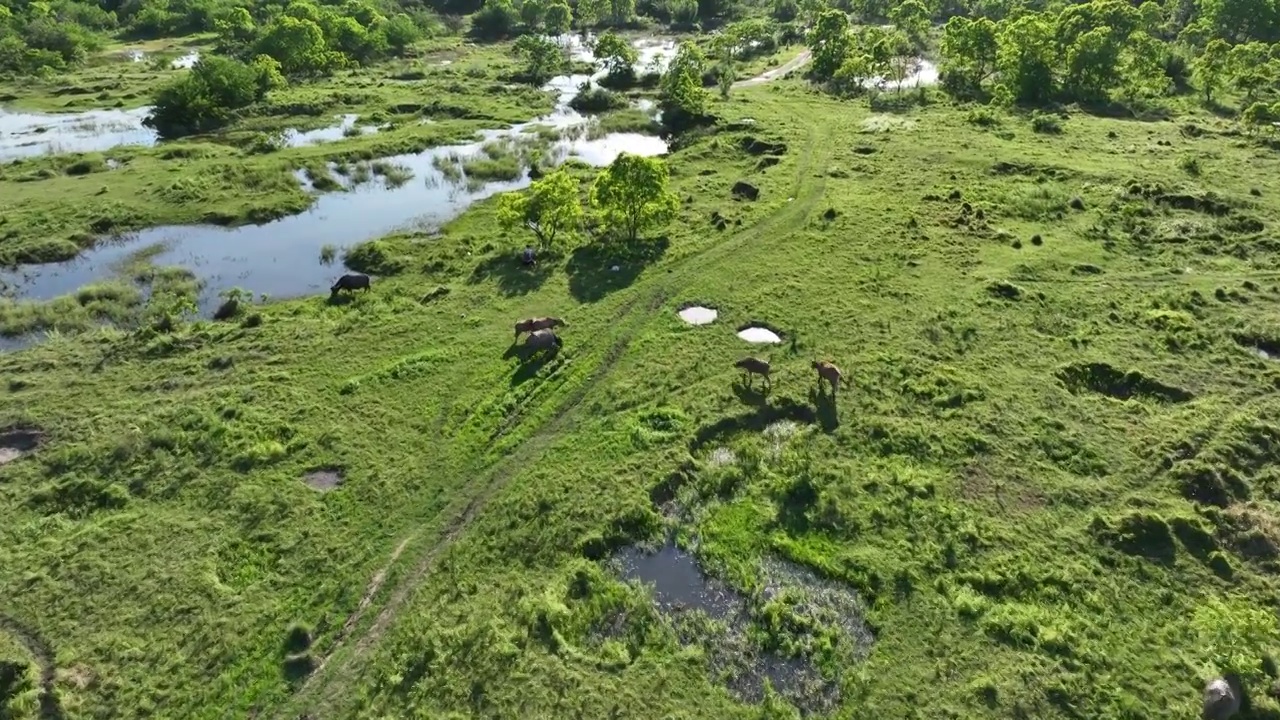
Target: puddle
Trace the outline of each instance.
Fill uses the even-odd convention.
[[[332,469],[321,469],[306,473],[303,477],[304,482],[310,487],[320,492],[328,492],[336,489],[343,484],[344,480],[342,473],[338,470]]]
[[[650,156],[666,153],[667,145],[659,138],[627,132],[592,139],[583,131],[589,120],[568,106],[586,75],[555,78],[546,88],[558,92],[557,106],[550,114],[512,127],[481,132],[478,142],[433,148],[420,153],[381,159],[411,172],[414,177],[399,187],[390,187],[379,177],[345,191],[320,194],[308,211],[264,224],[229,228],[213,226],[163,226],[132,233],[105,242],[67,262],[24,266],[0,272],[0,286],[10,285],[19,299],[46,300],[73,292],[81,286],[112,276],[121,261],[141,251],[156,250],[152,260],[157,266],[180,266],[193,271],[204,284],[199,302],[202,313],[210,316],[220,303],[219,293],[237,286],[277,299],[326,292],[340,271],[320,261],[320,249],[328,245],[341,249],[395,232],[434,229],[457,217],[475,202],[503,192],[525,188],[531,182],[527,169],[515,180],[468,184],[466,176],[447,176],[436,165],[449,166],[453,158],[476,156],[486,142],[516,138],[529,131],[548,127],[569,135],[551,144],[550,156],[558,161],[573,156],[595,166],[605,166],[623,151]],[[637,46],[642,57],[661,58],[675,52],[675,42],[649,40]]]
[[[755,343],[759,344],[763,343],[774,344],[781,343],[782,339],[778,334],[773,331],[762,327],[752,326],[739,330],[737,334],[741,339],[750,343]]]
[[[199,60],[201,56],[199,51],[191,51],[178,58],[174,59],[171,63],[171,67],[175,69],[188,69],[194,66]]]
[[[155,131],[142,126],[142,122],[150,111],[149,106],[130,110],[105,109],[63,114],[54,114],[0,110],[0,161],[51,154],[75,153],[99,151],[126,145],[153,145],[158,137]]]
[[[669,542],[657,552],[649,553],[634,547],[624,549],[617,557],[623,579],[653,586],[654,600],[661,610],[699,610],[716,619],[724,619],[739,611],[742,600],[736,591],[719,581],[704,575],[695,556]]]
[[[32,428],[13,428],[0,432],[0,465],[4,465],[34,451],[39,445],[43,439],[42,433]]]
[[[649,587],[657,610],[671,621],[682,644],[702,646],[712,678],[722,679],[731,692],[746,702],[761,702],[766,680],[781,694],[805,713],[826,712],[838,705],[841,697],[841,674],[845,668],[866,658],[874,638],[862,619],[863,611],[857,593],[843,584],[826,581],[807,569],[779,559],[767,559],[758,566],[764,583],[757,597],[750,599],[718,579],[704,575],[695,556],[669,543],[654,554],[632,547],[623,549],[612,561],[623,580],[637,581]],[[763,649],[753,637],[762,629],[752,630],[753,607],[757,613],[766,605],[781,607],[800,622],[784,625],[807,628],[791,639],[795,646],[806,648],[800,655],[788,656]],[[814,658],[827,651],[827,666],[834,669],[834,677],[825,675]],[[688,612],[699,611],[718,623],[710,627]]]
[[[283,143],[289,147],[301,147],[340,140],[354,134],[362,135],[376,133],[379,128],[372,125],[356,126],[358,115],[354,114],[340,115],[338,124],[322,128],[306,131],[291,129],[285,131],[282,136]]]
[[[680,318],[690,325],[703,325],[712,323],[718,317],[718,311],[714,309],[700,306],[692,306],[680,310],[678,314]]]

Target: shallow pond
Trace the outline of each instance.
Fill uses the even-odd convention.
[[[750,343],[756,343],[775,344],[783,342],[781,337],[771,330],[761,327],[748,327],[739,331],[737,334],[739,338]]]
[[[507,128],[484,131],[477,142],[429,149],[417,154],[390,157],[383,160],[411,171],[413,178],[396,188],[377,178],[344,191],[319,194],[309,211],[263,224],[229,228],[197,225],[156,227],[104,241],[71,261],[0,270],[0,286],[9,285],[18,298],[45,300],[69,293],[86,284],[113,277],[120,262],[146,249],[162,248],[153,258],[154,264],[190,268],[204,284],[199,306],[205,315],[217,308],[221,292],[236,286],[277,299],[326,291],[343,269],[320,261],[320,249],[330,245],[341,249],[397,231],[435,228],[453,219],[478,200],[530,184],[527,170],[516,180],[468,183],[465,175],[449,177],[437,167],[483,153],[485,143],[516,141],[535,131],[554,127],[562,136],[549,147],[550,158],[559,162],[572,156],[597,167],[608,164],[621,152],[652,156],[666,153],[667,145],[661,138],[625,132],[592,138],[587,119],[567,105],[589,75],[556,77],[545,88],[558,93],[556,108],[548,115]],[[675,43],[648,40],[637,45],[640,54],[653,60],[674,54]],[[338,128],[292,135],[293,142],[320,142],[331,133],[344,134],[356,119],[347,115]]]
[[[620,578],[641,583],[650,589],[656,610],[672,619],[682,642],[703,645],[712,674],[724,680],[732,692],[750,703],[762,700],[765,681],[806,712],[822,712],[837,704],[841,691],[839,678],[826,678],[811,657],[787,656],[765,650],[750,639],[751,603],[746,596],[722,581],[705,574],[695,556],[669,542],[654,553],[634,547],[623,548],[611,561]],[[832,628],[849,647],[844,659],[858,661],[865,657],[874,639],[862,619],[861,602],[852,588],[820,579],[812,571],[779,559],[766,559],[761,565],[763,584],[758,601],[773,602],[793,593],[801,592],[804,602],[792,606],[794,611]],[[699,624],[687,625],[682,620],[689,611],[699,611],[723,625],[718,631],[694,630]]]
[[[691,306],[680,310],[678,314],[681,319],[688,324],[693,325],[703,325],[711,323],[715,321],[718,315],[718,311],[714,309],[700,306]]]
[[[49,154],[75,153],[99,151],[126,145],[153,145],[157,139],[156,131],[143,127],[142,123],[150,111],[149,107],[127,110],[104,109],[62,114],[55,114],[0,110],[0,162]]]

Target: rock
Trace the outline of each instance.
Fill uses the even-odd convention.
[[[733,186],[731,191],[734,196],[752,201],[757,200],[760,192],[758,188],[744,181],[738,181]]]
[[[1234,715],[1239,711],[1241,703],[1241,690],[1238,683],[1221,678],[1215,678],[1205,686],[1201,720],[1226,720]]]

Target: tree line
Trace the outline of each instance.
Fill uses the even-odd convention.
[[[1035,10],[996,4],[977,14],[951,16],[937,32],[931,25],[945,9],[935,1],[908,0],[884,9],[890,26],[855,26],[844,9],[817,8],[806,40],[813,53],[811,76],[835,92],[857,93],[875,89],[876,82],[903,78],[936,34],[942,90],[957,98],[1003,105],[1042,106],[1061,102],[1093,106],[1119,103],[1134,109],[1172,95],[1197,93],[1203,102],[1219,109],[1226,93],[1239,100],[1241,117],[1249,126],[1269,126],[1280,119],[1280,45],[1275,4],[1258,0],[1198,0],[1182,4],[1132,3],[1125,0],[1094,0]]]

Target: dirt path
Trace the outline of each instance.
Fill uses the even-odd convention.
[[[806,49],[794,58],[780,66],[769,70],[757,76],[744,80],[736,82],[731,86],[735,89],[744,88],[762,84],[776,80],[803,66],[811,60],[811,52]]]
[[[350,616],[315,670],[277,717],[328,720],[333,703],[356,697],[351,688],[364,666],[370,649],[377,644],[415,589],[427,579],[439,558],[448,550],[497,493],[509,483],[519,469],[527,467],[577,422],[574,411],[594,387],[608,377],[635,337],[654,320],[654,312],[709,265],[741,245],[767,234],[801,226],[825,192],[825,177],[820,164],[828,155],[830,143],[824,141],[827,128],[812,128],[810,138],[798,165],[793,200],[781,206],[775,213],[720,243],[712,244],[684,258],[667,276],[656,276],[641,313],[634,312],[642,296],[633,297],[619,312],[618,333],[594,372],[562,402],[550,418],[513,452],[484,472],[479,491],[441,514],[449,518],[435,542],[417,560],[410,571],[398,581],[370,626],[347,652],[346,641],[364,619],[367,610],[384,583],[386,574],[396,559],[418,536],[413,534],[400,543],[384,567],[372,579],[356,611]],[[759,76],[764,83],[806,63],[809,55],[807,51],[785,65]]]
[[[39,666],[40,680],[39,717],[43,720],[61,720],[64,715],[56,694],[56,670],[55,657],[52,647],[35,631],[11,616],[0,614],[0,631],[10,635],[26,648]]]

